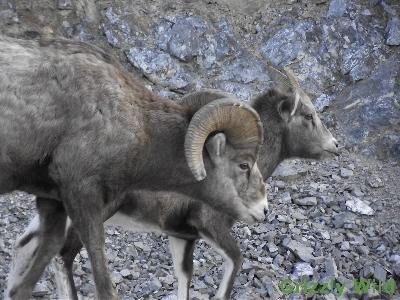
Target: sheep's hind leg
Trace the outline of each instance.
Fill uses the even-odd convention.
[[[51,259],[58,253],[64,243],[67,218],[65,211],[61,203],[51,199],[37,198],[37,206],[39,214],[34,217],[24,234],[18,240],[15,245],[13,261],[9,276],[5,299],[16,299],[21,300],[30,298],[33,288]]]
[[[171,236],[169,236],[169,242],[174,266],[174,270],[176,275],[178,279],[178,300],[189,300],[189,292],[190,284],[193,272],[193,253],[195,242],[195,240],[190,240],[182,239]]]
[[[92,271],[96,288],[96,293],[97,299],[104,300],[111,300],[118,299],[117,295],[112,283],[108,268],[107,269],[104,247],[105,242],[103,222],[104,206],[104,196],[102,188],[94,182],[84,180],[79,183],[72,185],[64,190],[62,194],[63,203],[75,229],[78,233],[82,242],[86,249],[91,263]]]
[[[54,273],[56,281],[62,283],[60,287],[63,291],[56,291],[59,296],[64,293],[66,296],[65,298],[73,300],[78,300],[78,295],[77,291],[73,277],[73,263],[75,258],[80,251],[83,246],[78,234],[74,227],[70,226],[68,230],[68,234],[63,247],[60,252],[60,255],[62,259],[62,262],[56,261],[53,262],[53,267],[56,271]],[[110,216],[115,213],[116,206],[110,205],[109,206],[105,205],[103,212],[103,218],[106,219]],[[57,284],[57,290],[59,287]]]

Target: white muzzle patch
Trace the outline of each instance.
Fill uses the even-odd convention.
[[[246,223],[253,224],[257,222],[263,222],[265,219],[265,211],[268,210],[268,202],[267,197],[266,195],[263,199],[257,202],[248,208],[246,213],[244,214],[246,215],[243,219]]]

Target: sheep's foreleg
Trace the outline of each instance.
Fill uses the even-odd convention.
[[[171,236],[169,236],[169,242],[174,266],[174,270],[178,280],[178,300],[189,300],[189,292],[190,284],[193,272],[193,253],[195,242],[194,240],[190,240],[182,239]]]
[[[240,268],[242,263],[242,256],[239,248],[234,238],[231,236],[229,228],[223,228],[223,225],[218,228],[207,228],[207,231],[203,232],[200,234],[205,241],[214,247],[217,252],[225,259],[224,268],[224,274],[215,298],[218,299],[228,300],[232,291],[234,282],[236,275]]]

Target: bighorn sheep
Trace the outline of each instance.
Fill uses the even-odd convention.
[[[19,276],[7,293],[6,298],[27,299],[40,275],[52,257],[59,251],[64,242],[68,216],[89,254],[98,298],[108,300],[117,298],[105,261],[103,222],[116,212],[129,191],[138,189],[176,191],[249,220],[259,219],[264,213],[259,204],[265,202],[265,188],[255,160],[264,135],[258,114],[248,105],[234,99],[220,99],[202,107],[195,113],[169,100],[157,97],[133,79],[120,64],[101,50],[81,42],[61,40],[24,41],[0,36],[0,194],[19,189],[36,195],[39,211],[45,212],[39,218],[40,226],[35,234],[41,242],[49,236],[56,237],[51,243],[41,243],[26,269],[15,275]],[[21,247],[30,241],[30,237],[26,236],[18,242]]]
[[[189,289],[193,266],[192,257],[195,241],[200,238],[204,239],[218,250],[224,257],[227,263],[221,284],[216,295],[217,299],[228,299],[232,289],[235,276],[241,265],[242,260],[240,250],[230,232],[232,226],[240,217],[236,217],[217,210],[207,205],[176,193],[137,191],[131,191],[127,196],[118,212],[108,220],[106,224],[122,225],[126,230],[137,231],[135,224],[142,223],[148,231],[160,230],[169,235],[170,244],[175,272],[178,278],[178,300],[189,299]],[[265,128],[264,135],[265,142],[261,148],[261,155],[259,164],[264,178],[268,178],[276,167],[282,160],[293,157],[297,157],[318,159],[338,152],[336,141],[320,120],[308,96],[300,89],[291,72],[287,71],[287,75],[292,86],[294,94],[285,93],[275,90],[271,90],[257,97],[252,101],[252,105],[259,114]],[[73,280],[72,267],[73,261],[82,246],[72,227],[61,254],[63,258],[66,275],[69,280],[69,292],[70,298],[77,298],[76,291]],[[200,107],[218,98],[227,97],[223,92],[208,90],[189,94],[181,101],[195,112]],[[16,250],[30,256],[39,244],[35,244],[31,247],[23,246]],[[24,268],[24,263],[20,263],[17,270]],[[28,235],[33,229],[28,229],[24,235]],[[48,241],[53,238],[48,237]]]

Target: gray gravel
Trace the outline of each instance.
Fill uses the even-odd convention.
[[[366,160],[345,152],[339,159],[322,162],[287,161],[280,166],[300,173],[293,180],[293,173],[288,171],[289,176],[275,176],[267,181],[271,212],[264,223],[255,225],[237,224],[233,231],[245,257],[242,268],[236,280],[232,299],[262,299],[268,296],[274,299],[281,299],[278,283],[286,277],[297,280],[306,278],[310,281],[315,280],[334,279],[349,286],[353,277],[365,276],[378,279],[400,278],[400,231],[399,216],[400,208],[398,180],[400,176],[398,163]],[[109,227],[106,231],[106,249],[111,273],[120,295],[127,299],[174,299],[177,287],[165,235],[151,234],[132,234],[119,228]],[[0,277],[0,287],[3,291],[10,262],[13,242],[27,223],[33,211],[34,203],[33,197],[21,192],[0,196]],[[191,288],[194,299],[206,299],[215,293],[222,276],[222,258],[201,240],[197,244],[194,259],[195,270]],[[81,296],[93,298],[94,288],[87,253],[83,250],[77,258],[74,268],[75,279]],[[55,294],[53,277],[47,270],[33,295],[50,299]],[[369,205],[374,212],[367,216],[361,212],[349,210],[347,202],[355,198],[350,194],[356,189],[365,194],[358,200]],[[317,204],[310,206],[299,205],[290,201],[281,201],[289,193],[298,199],[313,197],[319,200]],[[340,172],[351,163],[355,167],[351,178],[342,179]],[[332,174],[337,174],[341,181],[332,178]],[[335,299],[333,295],[323,299]],[[396,299],[383,297],[379,299]]]

